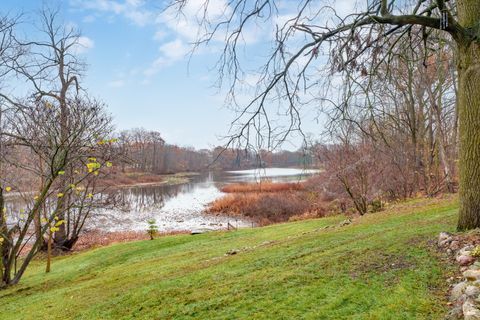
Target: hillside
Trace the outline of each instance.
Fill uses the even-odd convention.
[[[36,260],[19,286],[0,292],[1,319],[383,319],[441,319],[446,312],[446,279],[454,267],[444,263],[430,243],[442,231],[453,231],[457,211],[456,200],[429,200],[416,200],[396,206],[382,213],[368,215],[342,227],[338,225],[345,217],[333,217],[230,232],[218,232],[194,236],[188,235],[169,236],[152,241],[143,241],[114,245],[55,259],[52,272],[46,276],[43,272],[44,263]]]

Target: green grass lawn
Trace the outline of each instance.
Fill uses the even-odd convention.
[[[453,231],[457,212],[456,200],[414,200],[381,213],[371,214],[356,220],[350,225],[339,228],[323,228],[337,225],[344,217],[333,217],[230,232],[217,232],[195,236],[187,235],[170,236],[151,241],[142,241],[115,245],[57,258],[53,262],[53,271],[46,276],[43,261],[35,261],[19,285],[0,292],[0,319],[239,319],[442,319],[447,310],[445,298],[447,287],[445,279],[454,267],[443,263],[429,242],[435,239],[440,231]],[[238,249],[236,255],[224,255],[230,249]]]

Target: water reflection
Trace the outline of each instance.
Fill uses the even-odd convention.
[[[89,228],[96,228],[108,231],[145,230],[147,219],[155,219],[160,231],[173,231],[203,229],[224,229],[228,223],[241,227],[251,226],[252,222],[236,217],[204,215],[203,212],[207,204],[222,196],[220,189],[223,185],[233,182],[249,182],[267,179],[274,181],[299,181],[316,172],[311,170],[307,171],[296,169],[271,168],[259,170],[247,170],[213,173],[208,173],[193,177],[189,183],[178,185],[141,186],[116,190],[119,200],[119,208],[112,210],[102,210],[93,217]]]
[[[116,204],[114,208],[100,209],[96,212],[91,214],[86,230],[91,229],[100,229],[104,231],[144,231],[147,227],[146,220],[155,219],[160,231],[177,231],[207,229],[225,229],[228,223],[238,227],[248,227],[253,225],[250,221],[235,217],[207,215],[203,213],[206,205],[224,194],[220,190],[223,185],[234,182],[249,182],[267,179],[278,182],[285,181],[299,181],[316,172],[293,169],[270,168],[259,170],[247,170],[212,173],[207,173],[192,177],[189,183],[178,185],[153,185],[122,188],[111,191],[111,195],[115,196]],[[19,212],[26,205],[20,198],[15,201],[9,201],[9,212]]]

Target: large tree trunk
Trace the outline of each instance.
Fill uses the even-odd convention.
[[[459,120],[460,150],[459,154],[460,162],[460,209],[457,229],[462,230],[466,230],[480,227],[480,43],[475,40],[458,42],[458,64],[459,84],[458,88]],[[463,27],[475,29],[480,20],[480,1],[476,0],[458,0],[458,8],[459,22]]]

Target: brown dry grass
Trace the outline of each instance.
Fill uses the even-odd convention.
[[[158,183],[162,183],[165,179],[165,177],[161,175],[133,172],[123,173],[121,172],[117,172],[112,174],[107,177],[100,180],[100,184],[103,186],[127,186],[143,184]]]
[[[302,183],[276,183],[269,181],[264,181],[259,183],[242,183],[230,184],[223,187],[220,191],[227,193],[249,193],[256,192],[254,193],[263,192],[274,192],[297,191],[306,189]]]
[[[306,189],[303,183],[281,183],[265,182],[261,184],[257,183],[249,184],[246,183],[227,185],[221,191],[229,193],[211,203],[207,210],[208,213],[217,214],[238,215],[250,218],[259,224],[264,225],[292,220],[298,220],[325,216],[327,212],[325,203],[321,199],[319,193]]]

